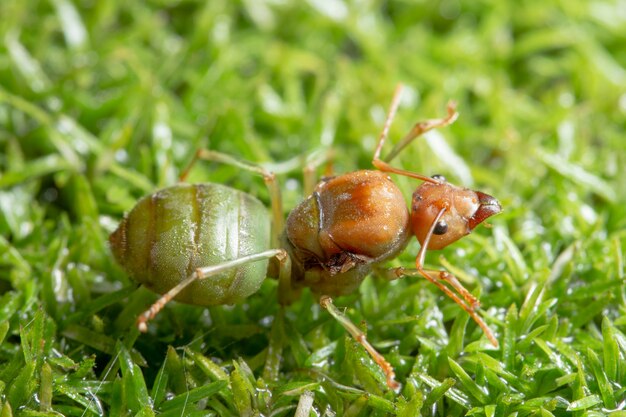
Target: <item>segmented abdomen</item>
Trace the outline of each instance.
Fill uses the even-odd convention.
[[[212,265],[269,249],[270,224],[266,208],[253,196],[220,184],[180,184],[159,191],[140,200],[110,237],[111,248],[117,260],[134,279],[155,292],[164,293],[200,267]],[[201,305],[216,305],[236,303],[257,291],[265,278],[268,261],[252,263],[195,283],[183,291],[176,299],[185,303]]]

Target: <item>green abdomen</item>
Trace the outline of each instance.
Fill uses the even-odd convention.
[[[203,184],[181,184],[161,190],[140,200],[110,237],[111,248],[117,260],[134,279],[153,291],[163,294],[191,274],[198,268],[216,264],[269,249],[270,223],[266,209],[261,202],[249,194],[218,184],[207,183]],[[268,261],[252,263],[192,284],[177,296],[176,301],[205,306],[237,303],[258,290],[266,276]]]

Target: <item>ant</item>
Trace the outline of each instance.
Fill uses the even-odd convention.
[[[324,308],[364,347],[386,375],[387,385],[394,390],[400,389],[393,368],[370,344],[361,330],[333,304],[332,297],[353,293],[375,266],[395,257],[404,250],[413,234],[421,244],[413,270],[400,267],[383,270],[385,279],[421,276],[434,284],[471,316],[494,346],[499,346],[495,336],[477,313],[480,302],[449,272],[424,269],[424,261],[427,250],[441,249],[470,233],[480,222],[502,211],[499,203],[493,196],[452,185],[441,175],[430,177],[391,166],[390,162],[404,147],[427,131],[452,124],[458,117],[454,103],[448,104],[446,117],[417,123],[385,158],[381,160],[381,152],[400,101],[402,89],[400,84],[396,89],[372,161],[377,170],[362,170],[324,179],[316,185],[307,198],[290,212],[284,225],[280,190],[274,174],[260,166],[222,153],[200,149],[180,177],[185,180],[192,166],[200,159],[229,164],[262,176],[270,192],[272,215],[271,221],[263,204],[252,195],[215,183],[190,184],[181,183],[159,191],[140,200],[109,238],[114,257],[135,280],[163,296],[138,318],[137,325],[142,332],[147,331],[147,323],[171,300],[205,306],[237,303],[257,292],[266,276],[278,277],[279,303],[289,305],[304,287],[310,288]],[[388,174],[402,175],[424,182],[414,190],[410,211],[401,193]],[[313,169],[307,169],[304,175],[312,175]]]

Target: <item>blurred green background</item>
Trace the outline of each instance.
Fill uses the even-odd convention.
[[[468,1],[352,0],[131,1],[3,0],[0,7],[0,416],[117,415],[297,415],[569,416],[624,415],[626,375],[624,252],[626,248],[626,141],[626,4],[621,0]],[[378,368],[308,293],[284,311],[276,303],[276,281],[270,280],[244,304],[206,309],[173,303],[153,322],[147,335],[139,335],[133,321],[156,297],[135,285],[112,259],[106,237],[140,197],[173,183],[199,147],[218,150],[277,169],[284,160],[297,167],[312,152],[334,151],[333,169],[338,173],[371,167],[370,159],[396,84],[406,85],[402,103],[391,129],[390,142],[397,140],[418,121],[444,115],[447,100],[456,100],[461,117],[455,124],[411,145],[395,160],[396,165],[428,175],[443,173],[451,182],[476,188],[499,198],[505,211],[468,237],[441,252],[428,253],[427,265],[448,268],[483,300],[483,315],[501,342],[493,349],[461,309],[424,280],[384,281],[369,277],[356,294],[336,300],[394,366],[403,388],[398,394],[388,391]],[[230,167],[202,162],[192,170],[191,181],[224,183],[269,201],[262,179]],[[286,211],[303,199],[300,169],[280,175]],[[420,246],[414,242],[392,265],[410,267]],[[397,177],[408,200],[416,182]]]

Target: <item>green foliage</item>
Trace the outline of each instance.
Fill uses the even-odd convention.
[[[417,2],[404,0],[210,1],[185,0],[121,1],[24,0],[0,2],[0,218],[0,416],[175,415],[307,415],[569,416],[626,415],[626,295],[624,290],[625,204],[626,57],[623,4],[616,0],[466,1]],[[282,310],[276,301],[277,282],[267,279],[260,291],[241,305],[201,308],[172,303],[151,323],[149,334],[139,335],[133,321],[156,297],[133,284],[112,258],[106,237],[140,197],[173,182],[199,147],[215,149],[289,173],[280,174],[286,209],[302,199],[301,156],[332,147],[336,173],[368,167],[394,87],[399,81],[408,86],[389,139],[397,141],[417,121],[443,115],[447,100],[456,99],[461,115],[455,124],[405,149],[395,163],[426,174],[443,173],[453,182],[471,186],[500,198],[505,211],[468,237],[426,260],[433,267],[445,266],[483,300],[483,315],[501,343],[494,349],[460,308],[424,280],[387,281],[368,278],[357,293],[336,301],[356,323],[365,323],[368,338],[392,364],[403,387],[399,393],[387,391],[381,371],[306,290],[296,303]],[[228,184],[268,201],[268,192],[256,176],[224,165],[201,163],[191,172],[191,180]],[[413,242],[393,264],[410,266],[419,247]],[[397,178],[408,197],[415,182]]]

